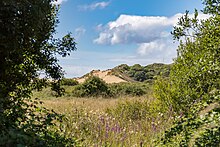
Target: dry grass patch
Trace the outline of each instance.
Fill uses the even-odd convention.
[[[47,100],[43,100],[45,106],[50,109],[54,109],[55,111],[60,113],[65,114],[65,118],[62,124],[60,124],[59,128],[65,135],[69,137],[78,139],[82,146],[146,146],[153,146],[153,140],[165,129],[167,124],[170,122],[166,120],[166,116],[159,113],[151,106],[155,105],[154,100],[146,97],[127,97],[125,98],[112,99],[94,98],[73,98],[71,99],[63,98]],[[136,117],[132,117],[135,115],[139,115],[142,117]],[[121,115],[123,111],[127,115]]]

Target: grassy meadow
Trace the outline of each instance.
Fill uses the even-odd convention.
[[[136,91],[129,91],[120,95],[108,96],[102,92],[100,94],[81,97],[76,97],[73,95],[76,86],[63,86],[66,91],[64,96],[56,98],[51,90],[47,88],[40,92],[34,92],[33,97],[36,97],[43,101],[43,105],[47,108],[52,109],[56,112],[65,115],[65,118],[62,123],[59,123],[57,130],[65,136],[69,138],[75,138],[80,146],[125,146],[129,147],[134,146],[154,146],[154,141],[159,138],[164,130],[170,126],[172,118],[168,111],[164,111],[156,99],[153,98],[152,90],[151,86],[141,83],[136,83]],[[122,83],[117,86],[114,84],[108,85],[108,88],[115,93],[116,89],[124,90],[118,87],[122,86],[125,90],[132,83]],[[139,88],[147,90],[143,93],[141,91],[141,95],[137,94],[137,91],[140,92]],[[102,88],[98,87],[96,88],[100,89]]]

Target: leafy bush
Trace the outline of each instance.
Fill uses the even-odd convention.
[[[79,82],[74,79],[69,79],[65,78],[61,80],[61,84],[63,85],[70,86],[74,86],[79,84]]]
[[[113,84],[109,85],[110,91],[113,96],[127,96],[125,95],[132,96],[141,96],[147,93],[147,92],[149,88],[147,84],[137,83],[120,83],[116,84]]]
[[[77,144],[74,138],[69,138],[65,136],[61,130],[56,129],[58,125],[58,124],[62,123],[63,117],[63,115],[61,115],[55,112],[39,106],[39,101],[37,100],[30,100],[28,105],[23,105],[27,112],[24,116],[20,118],[20,122],[16,122],[16,124],[20,127],[10,126],[9,125],[9,129],[1,128],[0,141],[0,146],[35,146],[46,146],[50,147],[55,146],[73,146]],[[24,113],[21,110],[20,114]]]
[[[106,97],[110,96],[110,92],[107,84],[101,79],[98,77],[92,76],[87,79],[86,80],[85,82],[80,85],[76,86],[74,90],[73,91],[73,95],[78,97],[82,97],[87,96],[92,97],[101,96]]]
[[[156,76],[161,75],[164,77],[169,77],[170,71],[170,69],[172,65],[168,65],[159,63],[155,63],[145,66],[141,66],[140,64],[136,64],[132,66],[129,66],[125,64],[120,65],[114,68],[113,71],[115,71],[116,75],[121,77],[122,78],[129,79],[126,77],[129,77],[135,81],[143,82],[144,81],[148,81],[155,78]],[[120,73],[122,74],[119,74]]]
[[[191,111],[193,113],[188,113],[181,117],[177,119],[175,123],[164,135],[160,140],[158,144],[158,146],[167,146],[171,145],[178,144],[182,146],[219,146],[220,144],[220,112],[220,95],[216,95],[218,96],[210,96],[208,101],[204,102],[201,102],[195,105]]]
[[[104,97],[110,97],[127,96],[125,95],[134,96],[141,96],[147,93],[148,89],[149,89],[148,84],[140,83],[126,83],[108,84],[106,83],[101,79],[98,77],[92,76],[87,79],[86,80],[84,83],[74,86],[72,92],[72,96],[79,97],[95,97],[99,96]]]
[[[190,37],[184,41],[181,42],[178,51],[179,56],[178,56],[173,65],[168,83],[164,85],[164,88],[161,87],[157,88],[158,92],[156,92],[160,95],[161,89],[163,89],[168,92],[166,97],[171,103],[167,105],[172,106],[175,111],[180,112],[180,111],[184,112],[188,110],[194,103],[203,99],[209,94],[209,92],[216,88],[219,88],[220,78],[220,60],[219,46],[220,44],[218,35],[220,31],[218,27],[220,25],[219,16],[209,18],[208,20],[201,22],[201,25],[198,25],[198,21],[197,19],[198,13],[196,10],[194,18],[189,18],[188,11],[185,16],[181,18],[179,24],[182,27],[174,29],[174,34],[177,37],[181,37],[181,32],[177,32],[181,30],[184,32],[188,29],[197,30],[197,33],[193,40]],[[163,97],[159,96],[158,98],[163,99]],[[188,34],[187,36],[192,36],[192,34]],[[186,23],[189,24],[185,27]]]
[[[206,20],[199,21],[198,16],[199,12],[195,9],[194,17],[190,18],[188,10],[185,15],[179,19],[178,26],[174,28],[173,34],[175,39],[180,40],[180,44],[178,48],[178,56],[171,70],[170,78],[166,81],[158,80],[155,89],[156,95],[159,100],[164,101],[167,108],[171,108],[176,114],[177,119],[174,125],[170,130],[166,131],[164,137],[159,142],[159,146],[172,146],[176,145],[183,146],[219,146],[220,144],[220,93],[220,55],[219,48],[220,44],[219,39],[220,27],[220,16],[219,9],[220,1],[204,0],[205,7],[203,13],[212,15]]]
[[[38,105],[38,100],[32,101],[31,96],[33,90],[40,90],[48,84],[48,79],[52,79],[50,86],[52,90],[56,91],[56,95],[62,95],[63,90],[60,86],[60,81],[64,75],[61,67],[58,63],[57,55],[64,57],[70,54],[70,52],[76,50],[76,44],[70,33],[60,39],[54,37],[56,27],[58,22],[57,15],[59,10],[59,6],[53,4],[54,0],[39,0],[35,1],[27,0],[23,0],[19,1],[15,0],[0,0],[0,12],[1,16],[0,27],[1,32],[0,41],[0,90],[0,146],[63,146],[71,144],[72,139],[65,138],[65,135],[60,135],[58,131],[53,132],[53,128],[57,125],[55,122],[60,120],[62,117],[58,114],[45,108],[40,108]],[[43,79],[38,78],[43,71],[45,78]]]

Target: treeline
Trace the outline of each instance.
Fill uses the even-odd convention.
[[[141,66],[140,64],[136,64],[132,66],[128,66],[127,64],[123,64],[118,66],[113,69],[113,73],[121,78],[129,81],[129,77],[130,79],[130,80],[142,82],[152,82],[156,77],[156,76],[160,75],[164,77],[169,77],[171,66],[172,68],[172,64],[165,64],[159,63],[156,63],[145,66]]]
[[[98,77],[94,76],[90,76],[82,83],[78,83],[76,80],[72,79],[63,79],[62,84],[66,90],[65,93],[66,96],[81,97],[102,97],[107,98],[125,96],[141,96],[148,93],[150,87],[149,84],[143,83],[132,83],[130,82],[122,83],[108,84],[103,80]]]

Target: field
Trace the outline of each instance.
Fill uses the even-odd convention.
[[[56,127],[50,129],[65,138],[76,141],[75,146],[92,146],[96,147],[103,146],[119,146],[132,147],[138,146],[142,147],[163,146],[172,146],[175,144],[185,144],[190,146],[201,143],[201,140],[209,145],[215,145],[219,143],[218,132],[219,120],[219,107],[219,97],[214,95],[219,92],[214,88],[208,96],[208,102],[203,103],[202,101],[191,105],[195,105],[196,109],[188,107],[189,103],[182,101],[182,97],[177,99],[174,98],[179,95],[181,96],[188,93],[175,93],[168,83],[169,68],[154,68],[162,65],[160,64],[153,64],[153,69],[148,70],[149,66],[143,67],[135,65],[131,68],[125,65],[120,66],[108,73],[102,76],[89,74],[84,77],[84,82],[80,83],[75,79],[62,79],[61,86],[65,91],[63,97],[55,97],[55,93],[48,87],[39,92],[34,91],[33,98],[38,98],[43,101],[43,106],[58,113],[63,115],[62,121],[55,121]],[[105,77],[111,75],[116,75],[122,79],[129,79],[128,81],[119,83],[115,82],[106,82]],[[211,135],[207,135],[206,131],[213,129],[214,136],[210,139],[200,138],[200,133],[209,138]],[[161,69],[167,72],[163,75],[159,73]],[[189,135],[187,130],[193,130],[190,135],[192,137],[186,137]],[[103,72],[95,71],[96,74],[100,73],[103,75]],[[142,70],[148,74],[141,74]],[[193,112],[188,114],[183,111]],[[199,130],[194,130],[199,128]]]
[[[57,112],[65,115],[64,121],[60,124],[58,129],[67,137],[76,138],[80,145],[85,146],[153,146],[154,142],[169,125],[171,119],[168,114],[169,113],[160,114],[159,107],[156,106],[156,102],[150,93],[146,94],[147,95],[132,97],[134,96],[126,96],[115,98],[91,97],[78,98],[74,97],[66,96],[57,98],[55,97],[49,96],[49,89],[47,89],[42,92],[35,92],[34,96],[40,98],[44,103],[43,105],[47,108],[55,110]],[[47,94],[49,98],[45,98]],[[65,87],[68,89],[69,87]]]
[[[160,5],[166,12],[161,11],[156,3],[142,2],[123,3],[109,0],[98,2],[77,2],[69,0],[42,0],[32,1],[0,0],[0,7],[0,135],[0,147],[118,147],[171,147],[175,146],[188,147],[220,147],[220,4],[220,0],[202,0],[203,7],[194,3],[189,5],[185,2],[181,4],[172,2]],[[69,19],[61,24],[61,30],[58,22],[65,19]],[[64,1],[68,3],[60,10],[61,5]],[[111,69],[107,69],[119,63],[124,63]],[[80,51],[72,56],[71,51]],[[190,6],[183,15],[186,6]],[[106,69],[104,71],[94,68]],[[198,9],[191,8],[194,6],[198,7]],[[61,59],[68,56],[69,58]],[[170,9],[172,5],[174,9]],[[93,70],[86,74],[89,70]]]

